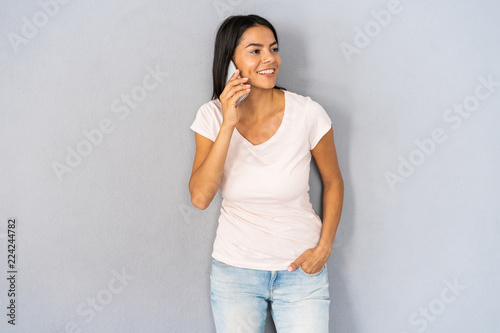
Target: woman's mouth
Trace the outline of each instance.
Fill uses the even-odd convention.
[[[267,77],[273,77],[275,72],[275,69],[267,69],[262,71],[256,72],[260,75]]]

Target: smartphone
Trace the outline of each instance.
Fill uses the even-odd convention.
[[[229,80],[230,80],[232,76],[237,69],[233,61],[231,60],[228,67],[228,72],[226,82],[226,85]],[[239,98],[236,103],[235,105],[237,106],[247,97],[249,93],[246,93],[246,94]],[[242,76],[238,76],[239,79]]]

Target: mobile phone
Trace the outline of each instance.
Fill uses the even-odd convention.
[[[228,72],[226,82],[226,85],[229,80],[230,80],[232,76],[237,69],[233,61],[231,60],[228,67]],[[246,94],[239,98],[236,103],[235,106],[237,106],[247,97],[249,93],[246,93]],[[238,78],[242,77],[239,74]]]

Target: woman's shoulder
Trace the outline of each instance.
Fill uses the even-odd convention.
[[[201,105],[199,109],[206,109],[214,111],[221,111],[221,103],[219,99],[213,99]]]
[[[306,108],[312,102],[310,101],[314,102],[312,98],[308,95],[304,95],[294,92],[286,90],[283,90],[288,101],[297,106],[302,108]]]
[[[219,99],[213,99],[207,102],[206,102],[200,106],[197,112],[199,115],[206,119],[209,118],[214,119],[220,122],[222,121],[222,116],[223,118],[221,103]]]
[[[206,102],[200,106],[198,112],[202,112],[207,114],[209,113],[214,114],[218,114],[222,115],[222,110],[221,103],[219,99],[213,99],[207,102]]]

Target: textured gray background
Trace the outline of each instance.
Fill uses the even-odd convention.
[[[499,6],[498,0],[472,1],[393,1],[369,0],[347,1],[131,1],[23,1],[5,0],[0,5],[0,278],[0,332],[215,332],[209,298],[210,257],[221,203],[220,192],[204,212],[191,205],[188,185],[195,149],[194,134],[189,128],[199,107],[210,99],[213,43],[218,24],[228,15],[256,13],[272,21],[278,32],[282,62],[277,84],[318,101],[332,118],[339,160],[345,183],[344,210],[329,263],[331,294],[331,333],[498,332],[500,254],[499,167],[500,85],[482,88],[481,78],[500,83]],[[17,326],[7,325],[7,218],[17,217]],[[317,213],[321,214],[321,181],[313,161],[310,196]],[[472,111],[461,116],[452,109],[463,104]],[[440,130],[440,142],[429,144],[429,138]],[[276,332],[269,316],[265,332]],[[69,158],[70,150],[80,151],[83,156]],[[53,165],[67,166],[59,176]],[[400,179],[391,186],[386,175]],[[390,18],[379,13],[393,10]],[[420,149],[415,140],[428,144]],[[94,143],[84,133],[91,132]]]

